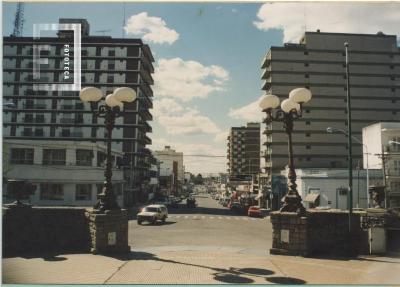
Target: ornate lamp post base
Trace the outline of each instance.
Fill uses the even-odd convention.
[[[282,212],[294,212],[300,214],[298,215],[303,215],[306,213],[306,209],[305,208],[301,202],[301,198],[298,195],[288,194],[284,197],[284,204],[280,210]]]

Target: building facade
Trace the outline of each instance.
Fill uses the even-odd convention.
[[[36,89],[34,84],[64,84],[70,82],[66,78],[66,45],[69,45],[69,73],[73,68],[73,45],[71,32],[59,31],[56,37],[43,37],[37,40],[30,37],[3,37],[3,101],[12,104],[3,107],[3,137],[8,140],[94,142],[104,143],[106,136],[103,119],[93,115],[90,104],[81,102],[79,98],[79,91],[63,91],[47,89]],[[152,65],[154,61],[150,48],[139,39],[125,39],[90,35],[88,22],[83,19],[60,19],[60,23],[81,23],[81,87],[93,86],[101,89],[104,95],[111,94],[117,87],[130,87],[136,91],[138,99],[131,103],[124,103],[123,116],[117,118],[112,137],[112,148],[123,153],[121,164],[124,169],[124,206],[131,206],[137,199],[138,188],[149,181],[149,157],[151,153],[145,146],[152,143],[147,134],[153,131],[149,123],[152,119],[151,113],[153,93],[151,87],[153,80],[151,74],[155,71]],[[40,65],[40,79],[36,79],[33,74],[33,48],[37,45],[48,45],[49,49],[41,52],[40,58],[46,58],[49,63]],[[69,78],[74,78],[70,73]]]
[[[72,141],[21,140],[7,140],[3,141],[3,179],[21,180],[29,182],[36,186],[35,194],[26,199],[30,204],[39,205],[92,206],[97,202],[97,195],[103,190],[105,164],[107,151],[106,146],[96,143]],[[123,205],[123,186],[125,182],[120,164],[124,153],[112,150],[113,163],[112,167],[113,177],[113,188],[118,204]],[[3,192],[3,196],[7,196],[7,192]]]
[[[384,122],[380,122],[363,128],[364,158],[364,164],[367,164],[367,155],[368,157],[368,167],[371,169],[380,169],[385,188],[386,198],[387,196],[386,205],[388,207],[400,207],[400,143],[400,122],[395,123],[391,122],[388,123]]]
[[[183,152],[177,152],[169,146],[165,146],[163,150],[158,151],[154,151],[154,156],[160,163],[160,185],[165,189],[164,193],[177,195],[181,192],[183,183],[185,182],[184,172],[183,157]]]
[[[313,96],[310,102],[304,104],[303,117],[295,121],[293,135],[294,163],[296,168],[342,168],[347,167],[347,156],[348,152],[347,139],[343,134],[330,134],[326,132],[327,127],[332,127],[347,130],[346,87],[346,72],[344,43],[349,42],[349,57],[350,89],[352,101],[352,127],[354,136],[361,138],[361,132],[363,127],[378,120],[387,122],[398,121],[400,112],[400,55],[397,43],[396,36],[380,33],[371,35],[361,34],[324,33],[318,32],[306,32],[298,44],[286,44],[282,47],[271,47],[262,62],[262,79],[264,80],[262,88],[266,93],[276,95],[282,100],[287,97],[291,90],[300,87],[308,88]],[[267,135],[266,148],[264,152],[266,172],[278,173],[288,164],[287,145],[287,136],[283,130],[281,122],[274,122],[263,132]],[[358,160],[362,160],[362,145],[353,140],[353,165],[357,165]]]
[[[230,181],[244,180],[245,179],[251,180],[251,177],[258,174],[260,169],[260,123],[248,123],[247,126],[239,127],[232,127],[228,137],[228,149],[227,153],[228,163],[228,172]]]

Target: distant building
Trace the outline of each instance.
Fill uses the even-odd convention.
[[[164,150],[158,151],[154,151],[154,155],[156,159],[160,162],[160,182],[161,188],[166,189],[168,194],[179,194],[182,189],[182,185],[185,179],[184,177],[183,152],[177,152],[169,146],[165,146]]]
[[[300,87],[308,88],[312,93],[313,97],[304,107],[302,118],[295,121],[293,135],[294,163],[296,168],[346,168],[348,164],[347,159],[348,153],[347,138],[340,134],[327,134],[326,127],[332,127],[347,130],[346,97],[346,76],[344,43],[349,42],[349,64],[352,106],[352,127],[354,136],[361,137],[362,128],[375,121],[391,122],[398,121],[400,112],[400,78],[396,75],[400,74],[400,55],[396,35],[386,35],[382,33],[368,34],[325,33],[318,31],[316,32],[306,32],[298,44],[287,43],[280,47],[271,47],[262,62],[263,73],[261,78],[264,80],[262,88],[267,94],[274,94],[282,100],[287,97],[291,90]],[[266,173],[273,173],[278,174],[288,164],[287,145],[287,138],[281,122],[274,122],[265,131],[267,138],[264,156]],[[355,168],[358,160],[362,160],[362,148],[360,144],[353,140],[353,164]]]
[[[106,132],[103,119],[93,115],[90,109],[90,104],[82,102],[79,98],[79,91],[61,91],[54,89],[34,90],[35,84],[64,84],[72,82],[65,79],[66,58],[73,62],[72,56],[65,56],[73,50],[73,31],[59,31],[56,37],[43,37],[36,39],[29,37],[3,37],[3,101],[14,104],[3,107],[3,137],[11,142],[16,141],[26,141],[29,148],[42,141],[51,142],[67,142],[71,145],[78,143],[105,143]],[[93,86],[101,89],[104,95],[111,94],[117,87],[130,87],[136,91],[138,98],[135,102],[125,103],[123,108],[124,116],[117,118],[113,132],[112,143],[113,149],[122,153],[124,173],[124,206],[132,206],[138,199],[141,187],[149,182],[150,152],[145,146],[151,144],[151,139],[146,135],[153,130],[149,124],[152,119],[151,113],[153,93],[151,87],[153,80],[151,75],[154,71],[153,64],[154,60],[150,48],[139,39],[123,38],[114,38],[107,36],[93,36],[89,34],[89,23],[84,19],[60,19],[59,23],[81,23],[81,87]],[[49,50],[41,51],[41,58],[48,60],[47,64],[40,65],[40,80],[33,76],[33,44],[49,46]],[[63,170],[62,166],[54,171]],[[64,45],[69,45],[67,51]]]
[[[306,208],[317,207],[329,207],[335,209],[348,210],[348,169],[326,169],[322,168],[318,169],[306,168],[304,169],[296,169],[297,180],[296,178],[297,189],[302,199],[303,203]],[[353,207],[366,208],[367,204],[368,191],[367,190],[367,171],[364,169],[353,169]],[[378,185],[382,183],[381,170],[369,170],[369,179],[370,185]],[[284,169],[281,174],[287,178],[288,173],[288,169]]]
[[[260,123],[248,123],[247,126],[237,127],[232,127],[228,137],[228,149],[227,153],[228,163],[228,172],[230,181],[250,180],[253,176],[258,174],[260,170]]]
[[[389,141],[400,142],[400,122],[393,123],[393,122],[382,122],[373,124],[363,128],[364,158],[364,168],[366,165],[368,155],[368,164],[370,169],[378,169],[382,171],[382,178],[384,174],[387,199],[387,207],[400,207],[400,145],[395,143],[389,144]]]

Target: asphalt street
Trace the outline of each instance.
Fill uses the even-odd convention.
[[[247,216],[236,214],[225,207],[223,207],[216,201],[206,194],[196,196],[198,206],[195,208],[187,208],[184,203],[180,204],[177,208],[168,208],[169,216],[165,224],[159,223],[155,225],[144,223],[139,226],[135,220],[130,220],[129,225],[129,242],[133,250],[137,250],[150,249],[168,251],[187,250],[217,250],[233,248],[242,253],[247,253],[268,254],[272,238],[272,230],[269,218],[251,218]]]

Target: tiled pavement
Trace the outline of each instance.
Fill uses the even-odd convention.
[[[46,258],[9,258],[3,259],[3,283],[48,284],[155,284],[159,283],[168,284],[182,284],[251,283],[266,284],[273,283],[288,284],[293,283],[304,284],[393,284],[400,284],[400,258],[388,257],[364,257],[356,259],[322,259],[269,255],[265,252],[246,252],[237,248],[174,246],[136,250],[125,258],[112,258],[99,255],[79,254],[60,255]]]

